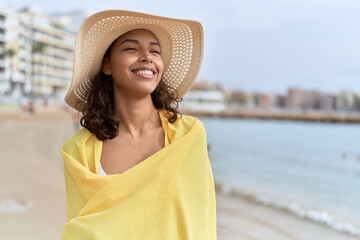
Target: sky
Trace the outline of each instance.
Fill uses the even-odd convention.
[[[111,9],[120,9],[141,12],[169,17],[197,20],[202,23],[204,31],[204,60],[197,80],[209,80],[217,82],[225,88],[283,94],[290,88],[299,87],[305,89],[335,93],[343,90],[360,92],[360,0],[223,0],[219,1],[203,0],[159,0],[147,1],[143,0],[113,1],[108,0],[94,1],[63,0],[58,2],[45,0],[3,0],[0,5],[16,9],[24,6],[35,5],[41,8],[44,13],[64,12],[79,9],[91,14],[99,11]]]

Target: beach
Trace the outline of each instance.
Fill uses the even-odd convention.
[[[335,231],[319,223],[314,222],[292,215],[287,212],[269,206],[265,206],[243,197],[237,196],[231,192],[226,194],[217,189],[217,214],[218,240],[291,240],[316,240],[320,239],[333,240],[342,240],[359,239],[359,238]]]
[[[59,239],[66,220],[65,188],[64,184],[63,165],[60,149],[64,142],[75,132],[70,112],[63,109],[56,105],[40,108],[32,115],[21,113],[16,107],[0,106],[0,162],[1,166],[0,171],[0,231],[3,239],[12,240],[18,239],[37,240]],[[221,184],[216,184],[217,220],[218,240],[272,240],[292,239],[299,240],[321,239],[336,240],[359,239],[348,234],[337,232],[321,224],[301,218],[270,206],[258,203],[250,199],[226,190]]]

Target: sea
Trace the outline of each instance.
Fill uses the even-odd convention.
[[[215,182],[223,187],[224,191],[234,192],[243,197],[297,216],[310,221],[319,222],[334,230],[360,237],[360,124],[326,123],[286,121],[237,119],[229,118],[200,118],[206,128],[209,151]]]

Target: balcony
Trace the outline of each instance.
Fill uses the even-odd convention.
[[[29,67],[29,64],[25,63],[27,62],[21,61],[20,61],[18,66],[19,68],[19,70],[26,72],[26,71]]]
[[[0,20],[0,29],[6,29],[5,22]]]
[[[5,34],[0,34],[0,42],[5,42]]]
[[[24,50],[20,50],[18,53],[18,56],[22,59],[29,59],[30,57],[30,53],[28,53],[28,52]]]
[[[0,59],[0,67],[3,68],[7,68],[6,63],[4,59]]]
[[[0,73],[0,83],[2,81],[6,81],[7,80],[5,76],[5,73]]]

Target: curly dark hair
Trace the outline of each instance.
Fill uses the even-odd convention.
[[[81,125],[96,135],[96,137],[100,140],[112,139],[118,135],[118,127],[119,123],[114,114],[114,99],[113,80],[111,75],[106,75],[100,70],[93,80],[92,89],[89,93],[86,105],[82,111],[83,116],[80,121]],[[180,112],[177,110],[179,101],[182,101],[182,98],[178,98],[178,94],[175,88],[170,93],[169,88],[162,79],[161,79],[158,85],[151,95],[154,106],[158,109],[163,109],[167,111],[164,115],[170,123],[174,123],[177,119],[179,114],[181,116]]]

